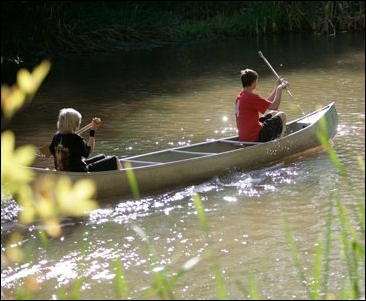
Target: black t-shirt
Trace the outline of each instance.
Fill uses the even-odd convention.
[[[49,148],[54,157],[54,162],[56,170],[61,171],[67,171],[80,172],[87,171],[86,165],[82,159],[84,158],[88,158],[91,149],[87,144],[85,140],[79,135],[74,133],[66,134],[57,133],[53,138]]]

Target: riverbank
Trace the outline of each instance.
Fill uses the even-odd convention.
[[[303,32],[318,34],[331,35],[346,31],[364,31],[365,25],[364,1],[336,1],[292,2],[273,1],[269,2],[219,1],[214,2],[204,1],[142,1],[106,2],[102,1],[90,2],[56,2],[2,1],[1,6],[2,24],[1,31],[2,58],[18,63],[25,61],[38,61],[44,58],[121,51],[127,51],[131,49],[152,48],[166,45],[183,44],[227,38],[296,33]]]

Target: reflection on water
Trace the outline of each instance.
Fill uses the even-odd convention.
[[[30,249],[26,264],[2,265],[2,290],[11,297],[28,275],[36,275],[40,288],[35,297],[48,299],[55,298],[58,289],[64,290],[68,295],[74,281],[83,277],[82,299],[111,299],[116,298],[113,285],[117,265],[122,264],[131,299],[139,299],[151,282],[152,276],[148,258],[148,247],[134,227],[138,226],[147,236],[154,248],[156,256],[156,269],[167,267],[167,274],[172,276],[190,259],[197,256],[201,261],[181,278],[173,288],[176,299],[217,299],[212,263],[214,258],[221,266],[229,299],[251,299],[241,287],[249,288],[249,273],[254,272],[260,297],[271,299],[307,299],[306,291],[296,273],[285,235],[284,220],[288,222],[293,232],[304,269],[312,271],[316,242],[325,228],[330,194],[338,192],[342,195],[348,207],[353,208],[364,200],[364,177],[359,171],[357,156],[364,157],[365,120],[364,77],[364,36],[340,35],[335,38],[317,36],[248,41],[236,40],[122,53],[118,55],[71,59],[53,62],[51,74],[30,106],[15,118],[12,127],[16,133],[18,145],[30,143],[42,146],[48,142],[55,130],[58,111],[61,107],[74,107],[82,112],[84,125],[95,115],[101,116],[103,123],[96,135],[96,152],[125,156],[175,146],[235,135],[234,99],[240,88],[239,70],[246,67],[256,69],[261,74],[257,92],[266,95],[273,89],[276,79],[257,53],[260,49],[277,72],[289,80],[291,91],[296,101],[284,93],[281,109],[286,111],[290,120],[301,116],[298,106],[306,113],[335,100],[339,118],[338,134],[333,141],[335,151],[350,172],[351,190],[345,183],[325,152],[320,149],[247,172],[228,171],[198,185],[181,187],[137,200],[114,199],[115,203],[92,212],[87,218],[79,220],[64,219],[65,234],[62,238],[53,240],[47,249],[39,242],[36,226],[30,228],[23,245]],[[346,273],[339,256],[339,247],[334,247],[331,254],[330,290],[337,296]],[[14,219],[19,208],[11,201],[2,207],[2,234],[16,225]],[[192,198],[196,192],[201,198],[210,228],[210,238],[206,237],[197,216]],[[35,166],[52,166],[52,160],[37,158]],[[206,250],[213,250],[214,257],[206,258]],[[337,245],[339,240],[335,236],[332,242]],[[334,225],[334,234],[340,230]]]

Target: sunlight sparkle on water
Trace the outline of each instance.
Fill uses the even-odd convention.
[[[228,202],[236,202],[237,200],[237,198],[228,196],[225,196],[223,199]]]

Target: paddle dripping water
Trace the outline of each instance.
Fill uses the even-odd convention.
[[[258,53],[259,55],[265,62],[276,77],[278,79],[280,79],[280,77],[269,62],[264,56],[262,52],[260,50]],[[304,116],[306,116],[304,112],[301,108],[300,106],[288,88],[287,86],[286,89],[287,92],[295,102],[298,107]]]

